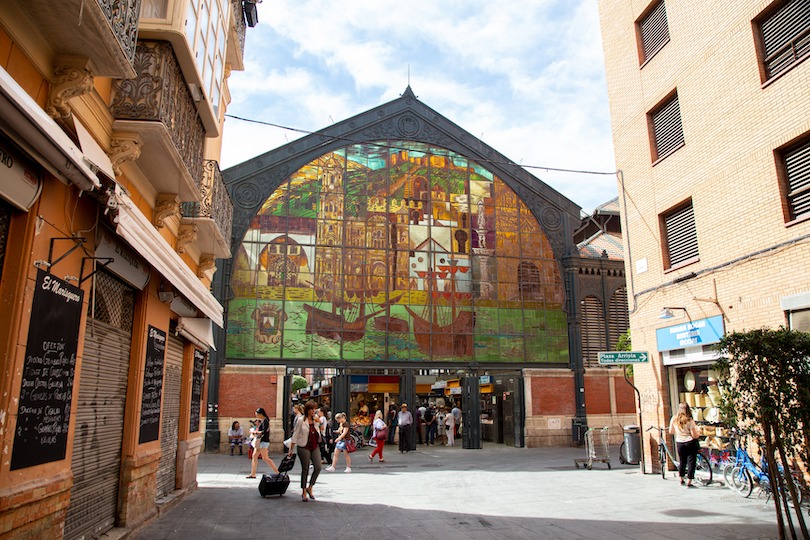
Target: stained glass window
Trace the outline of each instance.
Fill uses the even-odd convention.
[[[235,297],[229,304],[227,355],[233,358],[402,361],[568,362],[567,335],[561,276],[549,244],[534,216],[505,183],[480,165],[446,149],[413,142],[381,141],[349,146],[324,155],[293,173],[268,199],[252,221],[235,258],[232,284]]]

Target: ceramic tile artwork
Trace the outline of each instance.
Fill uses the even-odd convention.
[[[252,222],[235,257],[227,329],[227,355],[233,358],[370,361],[424,361],[551,362],[567,361],[567,340],[561,275],[547,240],[534,216],[507,184],[480,165],[446,149],[414,142],[382,141],[372,144],[352,145],[324,155],[293,173],[269,196]]]

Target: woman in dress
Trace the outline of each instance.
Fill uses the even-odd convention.
[[[375,414],[373,424],[372,422],[373,430],[373,438],[377,441],[377,446],[376,448],[369,457],[370,462],[373,462],[374,455],[377,454],[380,463],[384,463],[383,454],[383,450],[386,441],[387,433],[382,434],[387,428],[385,421],[383,419],[383,414],[381,410],[377,410]]]
[[[334,473],[338,458],[341,452],[345,454],[347,465],[346,469],[343,471],[346,473],[351,473],[351,460],[349,452],[346,449],[346,444],[349,439],[349,435],[350,427],[345,414],[345,413],[336,413],[335,418],[339,424],[338,431],[337,429],[338,434],[335,445],[335,450],[331,465],[324,470]]]
[[[252,461],[251,472],[247,478],[256,478],[256,472],[258,464],[258,460],[260,457],[270,466],[274,473],[278,474],[278,469],[272,460],[268,456],[268,451],[270,443],[269,420],[263,408],[259,408],[255,411],[255,415],[260,423],[254,431],[254,440],[259,442],[254,445],[254,449]]]
[[[692,416],[690,408],[687,404],[682,402],[678,407],[678,414],[672,417],[669,428],[669,433],[675,436],[676,445],[679,456],[679,470],[680,484],[689,487],[694,487],[692,483],[694,479],[694,475],[697,455],[699,451],[699,442],[700,432]],[[683,481],[686,475],[687,481]]]
[[[314,401],[308,401],[303,409],[303,414],[296,423],[290,446],[289,455],[293,455],[293,451],[297,447],[302,469],[301,474],[302,502],[307,502],[308,498],[315,500],[312,490],[321,470],[321,460],[319,446],[321,438],[321,428],[320,419],[317,415],[318,404]],[[307,487],[307,483],[310,461],[313,466],[313,472]]]
[[[454,446],[455,421],[455,417],[452,413],[448,413],[445,418],[446,434],[447,438],[447,442],[446,446]]]

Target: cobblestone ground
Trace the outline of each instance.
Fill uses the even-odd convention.
[[[571,448],[522,449],[486,444],[484,450],[420,446],[417,451],[402,455],[394,448],[384,453],[388,463],[369,463],[365,447],[353,454],[352,473],[344,474],[342,458],[337,473],[322,472],[314,489],[317,501],[301,502],[299,463],[291,473],[291,485],[284,497],[260,498],[257,480],[245,479],[251,468],[247,456],[200,455],[197,490],[135,536],[140,540],[183,539],[197,540],[218,539],[384,539],[388,538],[485,539],[693,539],[698,540],[775,538],[777,534],[773,506],[762,498],[743,499],[719,484],[687,490],[673,476],[664,481],[660,475],[641,475],[636,467],[619,465],[617,448],[612,448],[611,471],[602,463],[595,463],[593,470],[575,469],[573,459],[584,457],[584,449]],[[269,467],[260,461],[259,473],[269,472]],[[278,465],[282,455],[271,456]]]

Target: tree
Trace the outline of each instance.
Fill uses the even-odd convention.
[[[728,420],[738,426],[760,425],[762,432],[758,439],[765,453],[777,515],[780,539],[786,538],[784,518],[787,518],[792,538],[796,538],[781,475],[777,474],[776,452],[785,470],[788,471],[788,456],[800,456],[809,464],[808,445],[810,426],[810,334],[781,327],[776,330],[766,328],[728,334],[718,344],[724,356],[714,367],[726,375],[722,409]],[[785,482],[795,509],[799,508],[793,482]],[[804,539],[810,539],[801,512],[795,512]]]
[[[614,347],[614,351],[632,351],[632,344],[629,329],[628,331],[620,335]],[[626,377],[632,377],[634,372],[633,365],[625,365],[624,369]]]
[[[308,381],[303,377],[299,375],[293,375],[293,381],[291,387],[291,392],[294,393],[309,386]]]

